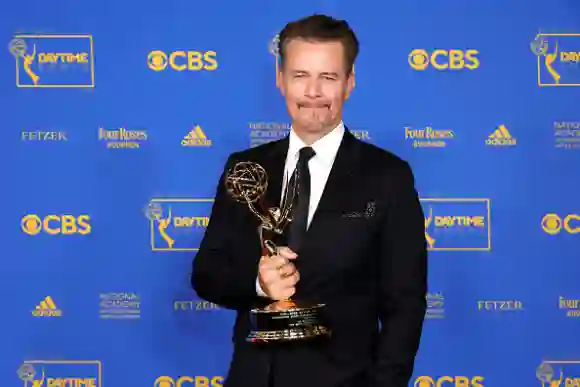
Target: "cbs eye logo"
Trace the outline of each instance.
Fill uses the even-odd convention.
[[[434,378],[427,376],[421,376],[416,379],[414,383],[414,387],[484,387],[483,382],[485,378],[478,376],[471,378],[463,376],[442,376],[438,378]]]
[[[544,216],[541,222],[543,230],[547,233],[551,235],[555,235],[561,232],[562,228],[567,232],[571,234],[575,234],[580,233],[580,215],[575,214],[571,214],[567,216],[563,219],[558,215],[554,213],[549,213]]]
[[[211,71],[216,70],[218,66],[216,58],[216,51],[210,51],[203,52],[195,51],[175,51],[170,53],[169,55],[164,52],[159,50],[156,50],[149,53],[148,58],[148,64],[149,68],[155,71],[164,71],[168,66],[172,69],[178,71],[190,70],[193,71],[206,70]]]
[[[438,49],[429,54],[425,49],[415,49],[408,55],[408,61],[411,67],[415,70],[425,70],[430,66],[438,70],[458,70],[467,69],[474,70],[480,66],[480,62],[476,55],[480,53],[476,50],[462,50],[454,49],[448,50]]]
[[[175,380],[171,377],[167,376],[159,376],[154,383],[154,387],[222,387],[223,385],[224,378],[219,376],[215,376],[211,378],[203,376],[194,376],[196,377],[183,376]]]
[[[43,218],[33,214],[29,214],[24,216],[21,221],[21,227],[24,232],[29,235],[34,236],[44,232],[50,235],[65,235],[78,234],[85,235],[91,233],[90,217],[86,215],[75,216],[71,215],[48,215]]]

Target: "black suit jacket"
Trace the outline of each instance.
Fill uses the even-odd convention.
[[[427,278],[427,256],[423,213],[414,184],[414,177],[408,163],[389,152],[355,138],[347,129],[340,146],[321,199],[296,262],[301,277],[293,299],[325,303],[332,335],[328,340],[311,344],[278,345],[247,343],[245,339],[249,328],[249,309],[273,302],[257,295],[255,284],[261,250],[257,230],[259,222],[246,205],[232,200],[225,191],[223,174],[219,182],[209,224],[193,264],[192,285],[199,297],[237,312],[233,333],[234,351],[225,385],[229,387],[267,387],[270,371],[275,373],[276,387],[407,387],[413,372],[415,358],[419,345],[426,308]],[[253,161],[262,165],[268,173],[269,186],[265,199],[272,207],[279,203],[288,142],[287,138],[232,154],[227,161],[224,172],[239,161]],[[276,360],[273,364],[272,348],[276,348]]]

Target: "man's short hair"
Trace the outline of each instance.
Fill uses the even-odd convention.
[[[292,40],[297,39],[314,42],[332,42],[337,41],[343,44],[345,55],[345,61],[347,72],[351,71],[359,52],[359,43],[355,34],[346,21],[333,18],[329,16],[319,14],[315,14],[310,16],[288,23],[281,32],[279,36],[279,47],[280,65],[284,67],[284,61],[286,45]]]

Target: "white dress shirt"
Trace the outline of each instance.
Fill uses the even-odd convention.
[[[308,165],[310,173],[311,183],[311,187],[307,225],[309,227],[321,197],[333,164],[344,134],[345,128],[342,120],[337,127],[320,139],[310,145],[316,153],[309,161]],[[299,158],[299,151],[308,145],[303,142],[291,128],[289,136],[289,146],[285,166],[282,193],[285,193],[285,187],[294,170]],[[267,297],[260,287],[259,278],[256,281],[256,288],[257,292],[260,296]]]

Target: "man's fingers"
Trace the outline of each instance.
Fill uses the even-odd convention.
[[[279,273],[282,278],[292,275],[296,270],[296,266],[290,263],[283,266],[278,269],[278,273]]]
[[[278,250],[279,255],[271,256],[273,257],[264,256],[260,259],[259,266],[259,274],[260,282],[265,292],[273,299],[286,299],[295,294],[295,286],[300,277],[295,265],[290,261],[298,256],[288,248],[283,247]]]
[[[297,270],[294,264],[289,263],[279,268],[266,268],[261,271],[261,275],[266,281],[270,283],[279,281],[295,274]]]
[[[298,282],[300,278],[298,270],[297,272],[296,270],[293,274],[281,280],[281,286],[285,288],[291,287],[294,287],[297,282]]]
[[[271,257],[266,257],[261,259],[260,264],[260,268],[263,269],[268,270],[273,269],[277,269],[281,267],[288,262],[287,261],[287,260],[279,256],[275,256]]]
[[[289,260],[294,259],[297,257],[297,256],[298,255],[289,248],[284,246],[278,248],[277,254],[282,257]]]

